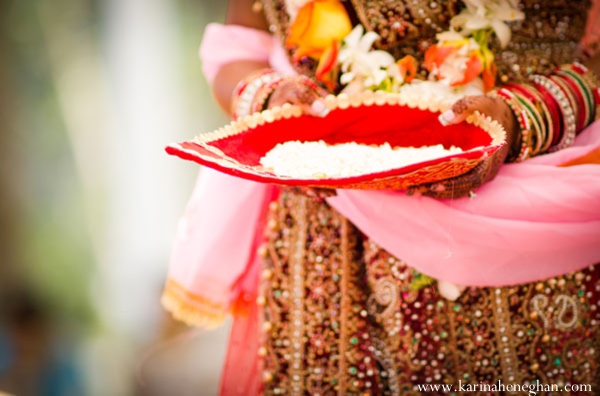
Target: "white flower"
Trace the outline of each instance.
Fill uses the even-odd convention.
[[[477,51],[480,47],[473,39],[469,39],[467,44],[463,46],[457,51],[449,56],[443,64],[439,68],[439,75],[443,76],[442,81],[450,85],[452,85],[464,80],[468,61],[470,60],[472,51]]]
[[[295,19],[299,10],[305,5],[310,2],[315,0],[285,0],[285,8],[287,12],[290,17],[290,21],[296,20]]]
[[[476,96],[483,95],[484,91],[483,81],[478,77],[466,85],[461,85],[456,87],[452,87],[441,81],[431,81],[415,80],[408,84],[403,85],[399,90],[400,94],[408,98],[418,98],[431,103],[436,102],[445,106],[449,107],[461,98],[468,96]]]
[[[466,36],[476,30],[492,28],[498,37],[500,43],[503,48],[507,45],[511,37],[511,31],[506,22],[523,20],[525,16],[523,12],[519,10],[519,0],[464,0],[466,7],[461,13],[454,17],[451,21],[453,27],[461,28],[461,33]]]
[[[341,66],[342,74],[340,78],[340,83],[347,86],[348,90],[352,91],[378,87],[386,78],[392,78],[397,68],[395,61],[392,55],[384,51],[376,50],[371,50],[372,45],[380,36],[373,32],[368,32],[363,35],[364,30],[361,25],[357,25],[352,31],[344,40],[342,47],[338,55],[338,60]]]

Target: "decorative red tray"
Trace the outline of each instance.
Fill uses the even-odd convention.
[[[370,189],[405,189],[409,186],[438,181],[457,176],[470,170],[505,144],[505,131],[498,123],[477,113],[469,117],[465,123],[443,127],[438,120],[439,110],[445,106],[437,103],[419,103],[418,99],[412,98],[408,100],[397,94],[367,93],[360,96],[350,97],[343,95],[327,97],[325,102],[331,111],[325,118],[319,118],[302,114],[300,108],[288,105],[254,114],[226,126],[214,132],[203,134],[193,140],[170,145],[165,149],[168,153],[238,177],[264,183],[325,188]],[[278,143],[295,140],[304,141],[315,141],[322,140],[329,144],[355,142],[360,144],[379,145],[387,142],[393,147],[423,146],[441,144],[446,148],[454,146],[464,149],[462,153],[375,173],[367,173],[349,177],[301,179],[277,175],[263,168],[259,160]]]

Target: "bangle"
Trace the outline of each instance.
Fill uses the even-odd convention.
[[[549,128],[551,129],[552,123],[547,121],[550,116],[548,109],[532,86],[527,86],[516,84],[506,84],[504,88],[511,90],[518,100],[521,102],[525,109],[529,113],[533,128],[536,133],[535,147],[532,150],[531,155],[533,156],[546,151],[549,146]]]
[[[531,137],[530,156],[534,156],[540,153],[544,138],[545,132],[542,127],[543,121],[540,114],[532,103],[525,97],[518,92],[511,91],[516,99],[520,104],[522,108],[527,114],[530,121],[531,129]]]
[[[569,86],[571,90],[574,94],[579,107],[579,116],[577,120],[577,131],[579,132],[583,130],[587,124],[590,114],[591,110],[588,102],[586,96],[585,98],[584,90],[580,84],[575,77],[571,75],[566,71],[557,71],[555,74],[556,77],[563,80],[565,84]]]
[[[518,154],[515,156],[508,159],[508,162],[520,162],[530,157],[531,147],[530,149],[531,141],[531,121],[528,116],[521,103],[518,101],[513,93],[507,89],[503,88],[493,91],[488,94],[493,97],[500,97],[506,102],[513,112],[519,123],[521,132]]]
[[[536,107],[542,116],[545,129],[544,141],[540,149],[541,154],[547,152],[553,141],[556,129],[557,131],[560,127],[560,123],[555,127],[555,119],[557,116],[558,111],[552,111],[548,103],[544,99],[540,91],[531,84],[523,83],[522,86],[524,92],[528,93]]]
[[[574,63],[562,66],[561,69],[572,70],[579,74],[586,83],[591,90],[595,105],[592,106],[594,115],[593,119],[600,119],[600,89],[599,84],[600,82],[595,74],[586,67],[580,63],[574,62]]]
[[[565,65],[558,69],[556,73],[562,73],[570,76],[581,85],[584,94],[589,103],[589,108],[590,112],[586,126],[593,122],[598,115],[598,109],[596,106],[600,105],[600,94],[598,91],[598,81],[592,72],[591,72],[584,66],[578,63],[574,63],[570,65]]]
[[[540,94],[542,102],[547,105],[549,110],[549,114],[551,119],[550,122],[552,126],[553,133],[548,146],[553,146],[557,144],[560,140],[564,134],[564,132],[561,127],[563,123],[562,118],[562,112],[560,106],[558,102],[546,88],[532,81],[532,85],[537,91]]]
[[[530,75],[530,80],[547,90],[554,99],[558,102],[560,111],[562,115],[562,130],[563,132],[557,144],[549,148],[550,152],[559,150],[569,146],[572,144],[576,133],[576,126],[575,115],[571,103],[563,91],[551,78],[540,75]]]
[[[241,81],[238,84],[234,90],[232,99],[231,110],[232,116],[234,120],[244,117],[252,113],[252,105],[256,95],[263,85],[267,84],[276,80],[282,79],[282,76],[278,73],[270,69],[266,69],[252,74]]]
[[[567,98],[571,106],[573,113],[575,127],[576,133],[579,129],[579,125],[581,109],[579,106],[574,93],[568,83],[567,83],[561,78],[554,74],[547,76],[549,78],[559,87]]]
[[[267,83],[262,85],[258,90],[253,99],[251,103],[251,108],[250,113],[260,112],[260,111],[264,110],[271,95],[287,78],[278,78],[280,79],[275,79]]]

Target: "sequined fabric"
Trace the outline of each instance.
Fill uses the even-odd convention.
[[[588,0],[566,2],[562,0],[522,0],[521,4],[526,16],[524,21],[511,23],[512,39],[507,48],[501,50],[495,42],[491,44],[496,56],[500,82],[519,80],[530,74],[544,73],[561,64],[579,61],[582,54],[579,44],[584,34],[588,12],[592,2]],[[355,21],[362,24],[368,30],[377,32],[382,39],[375,45],[388,51],[398,59],[405,55],[410,54],[421,60],[425,50],[435,42],[435,35],[448,29],[450,19],[464,7],[462,1],[450,0],[345,0],[346,7]],[[262,0],[272,33],[277,34],[284,42],[289,23],[289,18],[285,10],[284,2],[279,0]],[[315,66],[311,59],[306,59],[294,66],[304,74],[312,74]]]
[[[600,389],[600,266],[595,266],[579,272],[531,284],[500,288],[468,288],[455,303],[439,296],[435,282],[423,288],[415,288],[417,273],[402,261],[390,255],[358,232],[348,221],[321,201],[285,191],[277,203],[272,204],[268,229],[269,240],[262,277],[262,296],[258,301],[264,308],[261,355],[264,359],[264,394],[325,395],[337,394],[400,395],[420,395],[417,384],[492,384],[501,381],[506,384],[530,384],[538,381],[543,384],[590,384],[596,391]]]

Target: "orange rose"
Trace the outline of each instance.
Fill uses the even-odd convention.
[[[285,43],[289,47],[298,47],[293,57],[297,60],[305,56],[318,60],[325,51],[331,48],[334,42],[340,41],[350,33],[352,26],[348,15],[342,3],[338,0],[315,0],[306,4],[299,10],[297,15],[290,28],[290,33]]]
[[[456,86],[465,85],[481,75],[484,82],[486,92],[494,86],[496,70],[493,53],[488,48],[477,45],[473,48],[469,39],[464,39],[447,41],[433,45],[425,52],[425,66],[430,72],[436,69],[438,73],[438,77],[442,79],[448,79],[452,86]],[[465,54],[464,49],[468,49]]]

